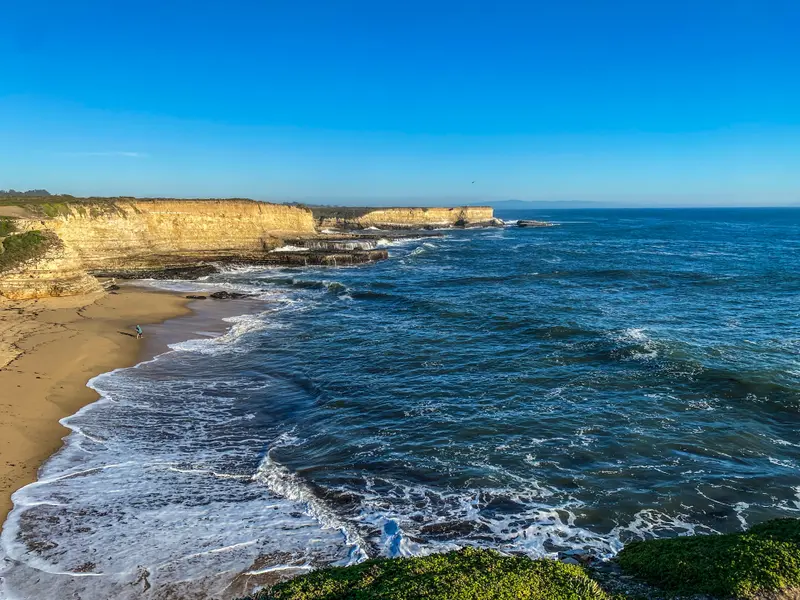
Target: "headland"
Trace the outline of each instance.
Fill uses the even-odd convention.
[[[381,238],[423,234],[439,228],[501,225],[489,207],[430,208],[346,209],[274,204],[244,199],[206,200],[47,197],[4,198],[0,204],[0,241],[5,249],[0,255],[0,296],[17,299],[80,295],[102,291],[96,278],[196,278],[214,272],[224,265],[354,265],[385,259],[389,253],[377,247]]]

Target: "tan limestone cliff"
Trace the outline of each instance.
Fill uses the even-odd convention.
[[[46,214],[19,216],[14,220],[18,232],[36,230],[52,232],[60,242],[43,256],[23,263],[0,273],[0,295],[15,299],[78,294],[99,289],[99,284],[89,273],[103,270],[161,268],[217,260],[255,259],[281,244],[281,239],[315,236],[314,218],[308,209],[244,200],[116,200],[99,203],[71,202],[46,205]]]
[[[342,214],[337,214],[335,209],[325,211],[318,220],[319,228],[362,228],[375,227],[381,229],[405,229],[410,228],[491,225],[497,224],[491,207],[456,207],[452,208],[434,207],[432,208],[408,208],[362,209],[358,215],[355,211],[341,210]]]
[[[76,253],[71,248],[58,244],[48,249],[43,256],[22,262],[15,267],[0,274],[0,295],[13,300],[17,300],[76,295],[101,291],[101,287],[97,279],[88,274]]]
[[[70,206],[68,214],[61,214],[42,224],[56,233],[66,246],[74,249],[88,270],[123,268],[162,267],[206,258],[211,260],[227,257],[233,258],[260,254],[279,245],[281,238],[316,235],[311,212],[301,208],[253,201],[209,200],[140,200],[117,203],[99,214],[80,210],[80,206]]]

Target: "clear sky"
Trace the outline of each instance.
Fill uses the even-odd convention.
[[[264,199],[348,202],[466,202],[508,198],[539,199],[621,200],[646,205],[658,202],[783,204],[800,202],[800,3],[796,0],[564,0],[541,2],[270,0],[187,1],[29,0],[3,3],[0,26],[0,188],[40,188],[77,195],[247,196]]]

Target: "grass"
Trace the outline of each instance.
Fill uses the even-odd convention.
[[[36,230],[22,233],[10,235],[2,239],[0,257],[0,272],[8,270],[26,261],[41,257],[55,241],[53,234],[46,233]]]
[[[551,560],[532,560],[528,558],[503,556],[494,551],[467,548],[457,551],[423,557],[396,559],[372,559],[354,566],[325,568],[276,585],[253,596],[250,600],[511,600],[609,600],[609,596],[578,567]]]
[[[633,542],[625,546],[616,559],[624,571],[662,589],[679,594],[705,594],[725,598],[752,598],[765,597],[772,593],[800,587],[800,519],[778,519],[756,526],[745,532],[720,535],[694,536]]]
[[[175,201],[214,201],[259,202],[254,200],[243,198],[211,198],[189,199],[163,198],[109,197],[76,197],[68,195],[37,196],[0,196],[0,206],[15,206],[23,208],[32,215],[52,218],[76,212],[85,217],[95,217],[110,215],[127,216],[126,211],[122,209],[120,205],[136,202]]]

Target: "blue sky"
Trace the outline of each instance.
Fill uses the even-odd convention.
[[[77,0],[6,3],[0,41],[0,188],[33,188],[83,195],[245,196],[265,199],[346,202],[467,202],[509,198],[619,201],[643,204],[800,204],[800,6],[795,0],[480,2],[382,2],[158,1],[117,2]]]

